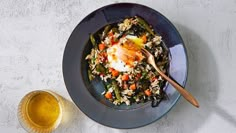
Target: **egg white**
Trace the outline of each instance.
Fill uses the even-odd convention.
[[[130,71],[132,68],[130,66],[126,65],[127,64],[118,58],[119,56],[118,47],[119,49],[118,45],[115,45],[107,49],[107,53],[108,57],[109,67],[113,68],[121,72]]]

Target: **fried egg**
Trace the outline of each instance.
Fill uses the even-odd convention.
[[[135,43],[131,41],[127,41],[122,44],[113,45],[113,46],[107,49],[107,53],[108,57],[109,67],[110,67],[122,72],[127,71],[133,70],[131,69],[136,66],[137,62],[141,61],[144,58],[140,50],[141,49],[136,47],[138,46],[134,44]]]
[[[109,67],[113,68],[121,72],[128,71],[130,71],[132,69],[129,65],[125,65],[127,64],[119,58],[119,45],[115,45],[107,49],[107,53],[108,57]]]

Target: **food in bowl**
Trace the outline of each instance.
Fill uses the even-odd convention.
[[[102,94],[106,99],[110,100],[113,104],[118,105],[125,103],[126,105],[130,105],[133,103],[143,103],[149,101],[157,101],[159,104],[165,97],[165,93],[163,89],[166,81],[159,75],[151,65],[147,63],[147,60],[141,51],[141,48],[144,48],[154,55],[157,65],[165,74],[167,71],[169,60],[168,55],[168,51],[165,47],[162,41],[162,37],[155,33],[151,26],[142,18],[137,16],[133,16],[125,19],[120,22],[108,25],[103,28],[95,33],[90,35],[90,39],[89,43],[93,46],[90,53],[85,57],[88,62],[88,76],[89,80],[93,80],[94,78],[99,77],[103,82],[105,86],[105,90]]]

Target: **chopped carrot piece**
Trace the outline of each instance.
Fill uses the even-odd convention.
[[[135,82],[134,84],[130,85],[130,87],[128,87],[132,90],[135,90],[136,88]]]
[[[119,75],[119,71],[118,71],[114,69],[111,71],[113,77],[117,77]]]
[[[101,52],[100,55],[100,56],[105,57],[107,57],[107,52],[103,51],[105,52]]]
[[[100,59],[102,62],[106,62],[108,60],[107,55],[107,53],[106,52],[102,52],[101,54],[100,52]]]
[[[143,40],[143,43],[146,43],[147,39],[146,35],[144,35],[140,38]]]
[[[100,45],[99,43],[99,50],[101,51],[105,49],[105,44],[101,43]]]
[[[151,91],[148,89],[144,91],[147,96],[151,96]]]
[[[111,99],[112,97],[112,96],[111,92],[106,92],[105,96],[107,99]]]
[[[124,74],[122,77],[122,81],[126,81],[129,80],[129,75],[128,74]]]
[[[114,45],[118,44],[118,41],[115,40],[114,37],[112,37],[111,42],[112,45]]]
[[[156,77],[152,77],[151,80],[152,82],[156,80],[158,78]]]

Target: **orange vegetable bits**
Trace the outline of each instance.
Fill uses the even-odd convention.
[[[130,87],[128,87],[132,90],[135,90],[136,88],[135,82],[134,84],[130,85]]]
[[[142,42],[145,43],[147,42],[147,38],[146,35],[144,35],[140,38],[144,41]]]
[[[151,91],[148,89],[144,91],[147,96],[151,96]]]
[[[124,74],[123,76],[122,74],[122,81],[128,81],[129,79],[129,75],[128,74]]]
[[[106,44],[103,43],[99,44],[99,49],[100,51],[104,50],[106,46],[104,45]]]
[[[111,99],[112,97],[112,93],[110,92],[106,92],[105,96],[107,99]]]
[[[158,78],[156,77],[152,77],[151,80],[152,82],[156,80]]]
[[[117,77],[119,75],[119,71],[118,71],[114,69],[111,71],[113,77]]]

